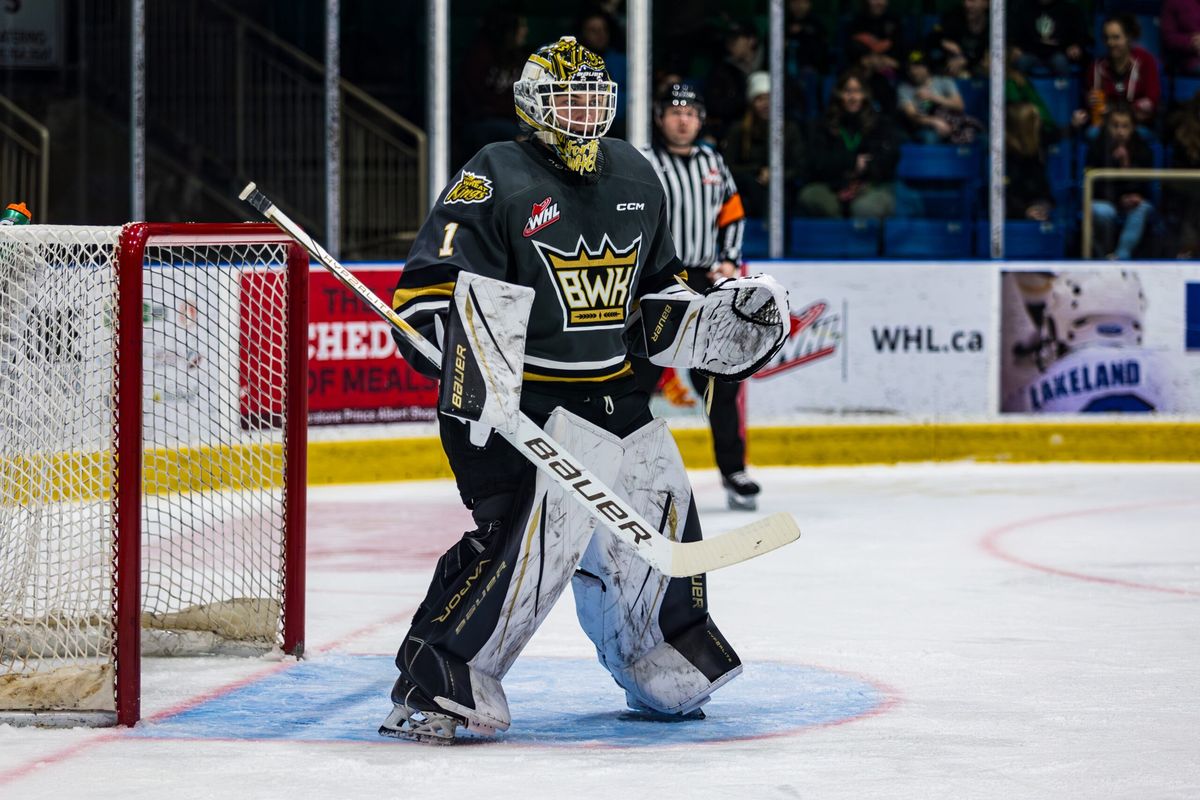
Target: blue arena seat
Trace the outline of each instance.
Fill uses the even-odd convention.
[[[1006,220],[1005,225],[1004,258],[1010,260],[1061,260],[1064,256],[1066,244],[1066,230],[1062,224],[1053,222],[1039,222],[1032,220]],[[976,224],[975,237],[975,256],[983,258],[990,258],[990,226],[987,220],[981,220]]]
[[[976,78],[960,78],[955,81],[959,92],[963,99],[965,113],[981,121],[986,127],[988,123],[989,108],[988,85],[987,80]]]
[[[881,226],[881,222],[876,219],[829,219],[796,217],[790,220],[789,256],[806,259],[840,258],[855,259],[878,258]]]
[[[1172,84],[1172,98],[1175,103],[1183,104],[1188,102],[1200,92],[1200,76],[1185,76],[1181,75],[1174,77]]]
[[[897,177],[921,196],[924,216],[968,220],[973,215],[975,195],[983,175],[982,148],[975,146],[903,144],[901,148],[900,159],[897,169]]]
[[[1141,36],[1137,43],[1155,57],[1161,66],[1163,59],[1163,51],[1160,21],[1157,12],[1152,13],[1140,13],[1135,15],[1141,31]]]
[[[1073,191],[1078,185],[1075,175],[1072,150],[1068,144],[1062,143],[1057,143],[1047,148],[1046,171],[1052,194],[1056,204],[1061,208],[1069,204],[1073,198]]]
[[[1083,106],[1077,78],[1055,77],[1029,77],[1030,82],[1046,104],[1052,119],[1061,128],[1067,128],[1070,123],[1070,118],[1073,111]]]
[[[962,222],[951,220],[921,219],[902,219],[892,218],[884,222],[884,256],[892,258],[931,259],[950,259],[969,258],[971,253],[971,228]]]

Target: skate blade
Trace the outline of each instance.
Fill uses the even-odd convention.
[[[409,709],[397,706],[379,728],[378,733],[382,736],[399,739],[405,739],[430,744],[446,745],[455,743],[455,731],[460,723],[457,719],[444,715],[419,712],[426,718],[422,720],[414,719]]]
[[[453,736],[449,737],[438,735],[422,733],[411,729],[396,729],[380,726],[378,731],[381,736],[402,740],[413,741],[428,744],[443,746],[453,745],[456,740]]]
[[[753,511],[757,511],[757,499],[753,496],[746,496],[738,495],[733,492],[727,492],[727,505],[730,510]]]

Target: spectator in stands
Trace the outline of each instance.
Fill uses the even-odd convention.
[[[789,74],[810,71],[820,74],[827,72],[829,64],[829,42],[828,33],[824,24],[813,12],[813,0],[788,0],[786,8],[785,34],[786,62]]]
[[[729,127],[745,113],[746,103],[745,95],[747,78],[759,64],[760,58],[758,33],[752,26],[739,24],[728,29],[724,38],[725,58],[713,67],[707,81],[707,129],[719,140],[723,139]]]
[[[1096,181],[1092,208],[1093,230],[1093,255],[1118,260],[1129,260],[1139,251],[1146,230],[1154,221],[1154,209],[1148,201],[1150,187],[1146,182],[1138,180],[1110,180]],[[1088,168],[1151,168],[1153,161],[1151,149],[1135,128],[1134,111],[1126,101],[1118,99],[1109,107],[1102,132],[1089,146],[1085,163]]]
[[[1133,44],[1140,34],[1140,27],[1133,17],[1126,15],[1114,15],[1105,20],[1102,30],[1107,51],[1106,55],[1096,59],[1090,72],[1086,89],[1089,108],[1075,111],[1071,122],[1078,128],[1090,122],[1095,136],[1109,106],[1119,100],[1127,102],[1132,107],[1136,123],[1142,128],[1141,136],[1150,136],[1154,128],[1160,99],[1159,68],[1155,57],[1144,49]]]
[[[1029,219],[1043,222],[1049,220],[1054,204],[1047,174],[1045,151],[1042,140],[1042,124],[1038,108],[1031,103],[1023,102],[1006,106],[1005,159],[1005,187],[1006,217],[1010,219]]]
[[[1189,73],[1200,73],[1200,0],[1164,0],[1160,18],[1160,25],[1168,65],[1173,71]]]
[[[493,8],[485,16],[463,66],[458,95],[462,102],[459,112],[463,120],[461,148],[465,153],[473,153],[488,143],[514,139],[520,132],[513,111],[513,84],[519,77],[528,56],[526,42],[528,28],[525,17],[510,10]]]
[[[582,15],[576,25],[577,37],[580,43],[603,58],[611,78],[619,86],[626,86],[627,67],[626,56],[615,44],[617,28],[616,21],[605,11],[595,9]],[[626,112],[625,93],[618,92],[616,113],[609,135],[619,138],[625,138],[625,116]]]
[[[907,61],[907,80],[898,87],[898,108],[908,123],[911,133],[917,141],[927,144],[950,142],[958,144],[973,141],[979,128],[978,121],[973,122],[964,114],[964,103],[955,83],[951,78],[933,75],[924,53],[915,49],[909,55]]]
[[[877,71],[886,74],[893,82],[897,78],[903,53],[907,51],[907,43],[903,41],[903,31],[899,17],[888,8],[888,0],[864,0],[861,10],[851,21],[847,30],[846,51],[852,62],[862,63],[864,57],[872,57],[870,66]]]
[[[769,160],[769,129],[770,77],[767,72],[760,71],[750,74],[747,87],[748,107],[742,119],[731,128],[723,149],[724,158],[740,191],[746,215],[753,218],[765,218],[768,212]],[[789,205],[799,174],[803,151],[801,130],[793,121],[784,120],[784,203]]]
[[[1016,65],[1017,60],[1013,55],[1014,48],[1010,47],[1006,61],[1005,106],[1024,104],[1032,105],[1037,111],[1041,128],[1039,136],[1043,144],[1049,144],[1058,140],[1061,135],[1058,125],[1044,99],[1026,75],[1021,72]]]
[[[1015,44],[1019,70],[1026,74],[1043,74],[1047,72],[1064,77],[1084,63],[1084,49],[1088,41],[1087,25],[1082,9],[1068,0],[1027,0],[1013,8],[1008,29],[1009,41]]]
[[[785,36],[785,57],[787,84],[785,96],[789,118],[798,119],[813,115],[818,111],[816,104],[809,101],[817,96],[822,77],[829,69],[829,40],[825,25],[812,11],[812,0],[788,0],[786,9]]]
[[[1175,251],[1180,258],[1195,258],[1200,255],[1200,181],[1179,181],[1167,184],[1165,204],[1170,210],[1170,218],[1179,226]],[[1200,93],[1172,115],[1171,123],[1173,148],[1171,167],[1181,169],[1200,169]]]
[[[837,80],[829,107],[822,118],[815,123],[807,145],[807,182],[800,194],[801,207],[811,216],[833,217],[887,217],[895,210],[894,182],[899,155],[899,148],[891,121],[872,107],[865,76],[859,70],[848,70]]]
[[[888,0],[864,0],[859,14],[852,19],[847,30],[846,53],[850,64],[858,68],[866,82],[863,87],[871,97],[875,106],[890,118],[894,116],[896,109],[896,86],[900,71],[900,60],[907,51],[907,44],[903,38],[899,17],[888,8]]]
[[[987,75],[990,41],[989,0],[963,0],[962,5],[948,9],[942,16],[930,37],[938,45],[945,55],[944,73],[953,78],[983,77]]]

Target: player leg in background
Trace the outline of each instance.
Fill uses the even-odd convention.
[[[595,530],[572,581],[578,620],[597,649],[598,658],[626,693],[626,704],[634,710],[677,717],[704,717],[700,709],[717,689],[741,673],[741,661],[709,616],[706,576],[670,579],[641,562],[604,529]],[[638,511],[670,537],[687,542],[700,540],[701,529],[686,472],[668,428],[659,419],[625,438],[619,486]]]
[[[1109,202],[1101,200],[1095,200],[1092,207],[1093,231],[1092,258],[1106,258],[1113,249],[1113,244],[1119,225],[1119,214],[1116,206]]]
[[[757,510],[757,495],[761,492],[761,486],[747,475],[745,460],[745,442],[742,431],[743,426],[738,400],[741,383],[713,380],[712,385],[712,395],[709,419],[713,440],[715,460],[722,477],[722,483],[726,490],[728,507],[734,510]],[[698,371],[693,370],[688,373],[695,391],[702,396],[708,387],[709,379]]]

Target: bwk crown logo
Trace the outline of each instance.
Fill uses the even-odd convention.
[[[530,218],[528,219],[522,235],[527,238],[558,220],[560,215],[557,203],[554,203],[551,197],[547,197],[543,201],[533,204]]]
[[[599,248],[590,249],[581,236],[573,252],[563,252],[534,240],[534,245],[552,277],[564,314],[564,330],[576,330],[600,328],[622,328],[625,324],[632,283],[639,261],[641,236],[636,237],[627,247],[617,248],[605,234]]]
[[[492,181],[483,175],[464,170],[458,182],[447,192],[444,204],[463,203],[481,203],[492,197]]]

